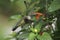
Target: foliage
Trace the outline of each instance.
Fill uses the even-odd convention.
[[[20,39],[20,40],[22,40],[22,39],[35,40],[36,39],[36,40],[52,40],[51,36],[53,36],[51,35],[52,33],[50,32],[50,30],[47,31],[47,30],[42,30],[42,28],[44,28],[44,27],[46,24],[52,24],[53,23],[53,20],[56,17],[56,14],[55,11],[60,9],[60,5],[59,5],[60,0],[28,0],[28,1],[27,0],[14,0],[11,4],[12,4],[13,7],[16,7],[14,9],[15,10],[14,13],[16,11],[17,13],[20,13],[20,15],[15,15],[10,17],[12,19],[17,19],[18,20],[18,19],[21,19],[22,17],[26,16],[32,13],[32,12],[42,12],[42,14],[45,14],[45,17],[42,17],[38,24],[36,23],[36,24],[34,28],[30,27],[27,28],[27,27],[25,27],[22,29],[23,31],[21,31],[22,32],[22,34],[15,33],[18,34],[16,37],[14,36],[15,38],[18,38],[18,40]],[[44,31],[42,35],[39,34],[41,30]],[[45,18],[45,20],[42,20],[43,18]],[[23,2],[26,1],[26,3]],[[20,16],[23,15],[23,16]],[[16,10],[16,9],[18,9]],[[53,17],[53,16],[55,16]],[[12,36],[14,35],[14,34]],[[54,13],[54,14],[53,14]],[[43,26],[43,27],[42,26]],[[48,31],[49,31],[49,32]],[[20,32],[19,32],[20,33]],[[51,34],[50,34],[51,33]]]
[[[60,9],[60,0],[54,0],[50,5],[50,7],[48,9],[49,12],[55,11],[59,9]]]

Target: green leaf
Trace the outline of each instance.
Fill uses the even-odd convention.
[[[29,33],[27,32],[23,32],[23,33],[18,35],[18,38],[28,38]]]
[[[36,25],[35,29],[37,29],[39,33],[41,25],[42,24],[37,24],[39,25]]]
[[[41,29],[42,25],[46,24],[41,20],[40,20],[37,25],[37,22],[35,27],[38,31],[38,33]]]
[[[60,9],[60,0],[54,0],[51,4],[49,8],[48,9],[49,12],[52,12],[57,10]]]
[[[26,11],[26,7],[24,3],[24,0],[15,0],[12,4],[11,2],[12,6],[12,10],[13,8],[15,12],[19,12],[24,13],[22,12]]]
[[[45,32],[44,31],[43,35],[39,36],[41,35],[39,35],[36,37],[40,40],[52,40],[51,36],[47,33]]]
[[[39,1],[36,1],[32,3],[29,8],[30,9],[34,8],[35,5],[39,3]]]
[[[29,40],[34,40],[34,39],[36,35],[34,33],[30,33],[28,39]]]
[[[14,15],[10,17],[10,19],[17,20],[21,18],[21,15]]]
[[[12,32],[14,33],[10,34],[10,36],[15,37],[16,37],[17,33],[16,32]]]

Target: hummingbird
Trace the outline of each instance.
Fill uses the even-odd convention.
[[[13,31],[15,31],[20,25],[22,27],[27,24],[34,25],[34,20],[32,20],[32,16],[36,18],[35,20],[39,20],[40,16],[44,15],[41,13],[36,12],[34,13],[33,13],[30,15],[23,17],[21,20],[20,19],[12,30]]]

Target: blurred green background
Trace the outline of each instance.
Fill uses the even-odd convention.
[[[9,21],[8,22],[9,18],[7,14],[7,12],[4,12],[0,7],[0,40],[4,40],[2,39],[8,35],[6,34],[9,34],[11,30],[11,28],[14,24],[14,21]]]
[[[9,22],[9,17],[14,14],[18,11],[19,13],[21,9],[22,10],[25,10],[24,6],[23,3],[24,5],[23,0],[15,2],[16,3],[12,2],[15,0],[0,0],[0,40],[4,40],[4,39],[7,35],[8,34],[11,32],[12,26],[14,26],[14,25],[17,21],[16,20],[10,21]],[[18,10],[19,6],[22,6],[23,8],[20,7],[20,10],[19,8]],[[15,5],[19,4],[18,5],[18,6]],[[15,10],[16,12],[14,12]],[[22,11],[22,12],[23,12],[24,11]]]

